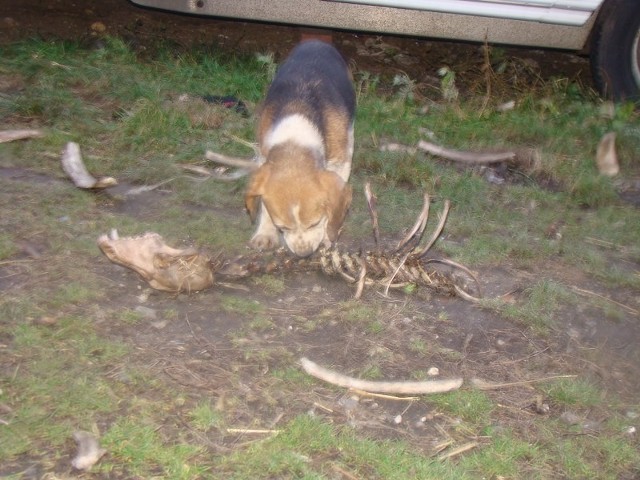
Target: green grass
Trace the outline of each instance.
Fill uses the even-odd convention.
[[[12,334],[16,355],[11,373],[1,379],[2,401],[19,407],[12,414],[12,422],[0,434],[4,439],[0,444],[0,456],[7,458],[26,453],[32,448],[59,447],[67,441],[74,429],[87,429],[103,415],[117,411],[118,396],[112,384],[102,376],[114,362],[122,361],[127,352],[127,347],[120,343],[106,341],[95,334],[88,319],[76,317],[62,317],[52,326],[43,326],[24,324],[14,327]],[[21,357],[29,360],[20,362]]]
[[[561,327],[557,321],[561,306],[571,306],[577,303],[576,295],[563,285],[551,280],[544,280],[525,290],[524,295],[525,301],[514,304],[506,304],[498,300],[491,299],[481,302],[486,306],[499,312],[509,318],[541,334],[547,334],[555,328]]]
[[[91,474],[117,478],[378,478],[383,479],[568,478],[631,478],[640,471],[638,442],[623,432],[633,422],[622,415],[614,393],[583,377],[541,384],[514,401],[509,392],[484,392],[466,387],[447,394],[422,397],[410,407],[436,415],[423,435],[390,425],[378,411],[362,400],[352,416],[336,403],[343,391],[306,376],[296,363],[299,356],[321,357],[326,365],[333,354],[343,355],[339,363],[362,379],[387,380],[390,366],[405,378],[423,378],[435,354],[445,370],[463,370],[465,377],[484,367],[474,356],[474,345],[464,354],[444,342],[444,333],[458,339],[460,319],[455,309],[434,312],[415,291],[399,292],[383,300],[368,290],[360,301],[347,300],[353,291],[346,286],[337,300],[309,306],[305,297],[285,307],[276,300],[289,295],[290,282],[272,274],[251,279],[246,293],[216,285],[210,293],[173,297],[156,292],[150,297],[165,318],[189,318],[192,344],[173,323],[161,348],[143,343],[155,332],[134,310],[139,296],[132,271],[111,269],[95,244],[96,237],[116,227],[122,236],[157,230],[173,246],[193,245],[229,255],[243,253],[252,228],[243,208],[244,180],[232,184],[186,177],[181,164],[203,164],[206,148],[246,157],[252,153],[229,136],[253,140],[254,120],[213,106],[206,118],[199,116],[202,105],[179,103],[180,95],[232,94],[245,101],[253,113],[274,71],[273,61],[197,48],[187,52],[161,47],[140,57],[119,39],[107,39],[104,49],[85,49],[76,43],[34,40],[0,47],[0,75],[19,75],[22,89],[0,96],[0,118],[7,126],[26,123],[45,128],[44,138],[0,144],[0,167],[25,168],[55,179],[45,183],[0,179],[0,420],[0,475],[18,473],[36,457],[45,475],[68,476],[67,461],[73,453],[72,431],[80,429],[98,432],[108,452]],[[612,119],[602,115],[598,98],[560,79],[517,93],[516,109],[503,113],[480,109],[481,97],[460,95],[457,100],[441,101],[442,92],[424,92],[414,78],[393,87],[391,78],[355,71],[358,96],[352,206],[343,234],[353,248],[372,246],[371,225],[362,194],[364,180],[370,180],[378,199],[381,232],[387,246],[400,238],[420,210],[424,190],[433,198],[428,237],[445,198],[453,203],[447,226],[433,250],[481,272],[498,266],[527,273],[513,305],[489,300],[481,306],[540,344],[564,332],[565,319],[596,306],[605,321],[627,322],[629,310],[602,298],[579,297],[571,288],[575,280],[606,297],[631,299],[640,286],[636,265],[640,258],[640,211],[617,197],[620,180],[599,177],[593,158],[602,134],[615,130],[624,178],[635,178],[640,171],[635,159],[640,147],[639,113],[628,105],[616,105]],[[475,170],[461,168],[426,154],[381,152],[378,145],[386,140],[411,145],[426,137],[447,147],[463,149],[498,147],[536,148],[541,155],[538,169],[513,173],[514,184],[492,185]],[[151,203],[76,189],[59,167],[59,152],[67,141],[79,141],[88,170],[133,185],[165,183]],[[583,435],[553,416],[504,417],[498,404],[521,408],[537,393],[556,408],[603,420],[597,434]],[[475,449],[440,461],[433,446],[444,441],[453,449],[475,440]],[[225,429],[248,426],[280,432],[264,436],[232,435]],[[507,74],[517,66],[499,51],[494,62]],[[558,221],[564,225],[561,239],[546,237],[547,228]],[[533,378],[546,376],[533,361],[525,366]],[[403,323],[419,307],[421,321]]]

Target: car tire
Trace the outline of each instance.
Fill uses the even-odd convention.
[[[591,49],[591,61],[592,73],[597,86],[602,94],[606,97],[616,101],[635,100],[640,100],[640,0],[606,0],[597,20],[592,38]]]

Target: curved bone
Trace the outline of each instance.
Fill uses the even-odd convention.
[[[102,177],[97,179],[90,174],[86,168],[83,162],[80,150],[80,146],[74,142],[68,142],[63,151],[61,159],[62,166],[64,170],[78,188],[89,189],[98,189],[110,187],[116,185],[117,181],[111,177]]]
[[[320,366],[310,360],[305,358],[301,358],[300,362],[306,373],[329,383],[342,387],[356,389],[374,393],[417,394],[427,394],[447,392],[460,388],[463,382],[462,378],[428,381],[401,381],[397,382],[375,381],[362,380],[347,376]]]
[[[418,148],[432,154],[449,160],[471,164],[482,164],[493,163],[515,159],[517,154],[513,151],[493,152],[471,152],[449,149],[440,146],[420,139],[417,145]]]

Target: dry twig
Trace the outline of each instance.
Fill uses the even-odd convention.
[[[459,447],[439,456],[437,460],[445,460],[461,454],[466,452],[477,447],[480,443],[473,441],[475,442],[470,442]]]
[[[513,382],[503,383],[496,383],[490,382],[477,378],[473,378],[471,382],[473,386],[481,390],[494,390],[503,388],[521,386],[552,380],[566,378],[576,378],[578,375],[558,375],[536,379]]]

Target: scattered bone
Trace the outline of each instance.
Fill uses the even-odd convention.
[[[214,279],[209,257],[192,248],[186,249],[177,249],[167,246],[160,235],[156,233],[149,233],[136,237],[119,238],[116,230],[107,235],[103,235],[98,240],[98,245],[105,255],[113,262],[135,270],[155,289],[174,292],[190,292],[202,290],[213,285]]]
[[[617,175],[619,172],[619,164],[615,144],[616,136],[616,132],[609,132],[603,136],[597,147],[596,157],[596,161],[600,174],[611,177]]]
[[[114,186],[118,183],[113,177],[102,177],[97,179],[89,173],[84,164],[81,156],[80,147],[77,143],[69,142],[63,151],[61,160],[62,166],[64,170],[78,188],[89,189],[101,189]]]
[[[320,366],[306,358],[301,358],[300,362],[306,373],[319,379],[337,386],[348,388],[353,388],[370,392],[379,393],[402,394],[416,395],[438,393],[451,391],[460,388],[463,382],[462,378],[457,378],[445,380],[429,381],[420,381],[416,382],[410,381],[389,382],[381,381],[370,381],[353,378]]]
[[[105,449],[100,448],[98,440],[94,434],[83,431],[75,431],[73,436],[78,446],[78,452],[71,462],[73,467],[79,470],[83,470],[88,471],[93,465],[99,461],[102,456],[106,453]]]
[[[417,146],[419,149],[431,154],[437,156],[450,160],[463,163],[476,164],[496,163],[516,159],[516,151],[488,152],[473,152],[448,149],[420,139]]]
[[[0,131],[0,143],[9,142],[24,139],[34,138],[43,136],[43,132],[41,130],[29,129],[23,129],[21,130],[10,130]]]
[[[470,165],[485,165],[499,163],[504,163],[522,168],[526,171],[534,171],[539,168],[540,162],[540,156],[538,150],[525,148],[521,149],[478,152],[449,149],[424,140],[420,140],[416,147],[393,143],[387,143],[380,146],[381,151],[399,152],[411,154],[415,154],[417,150],[421,150],[438,157],[463,164]]]

